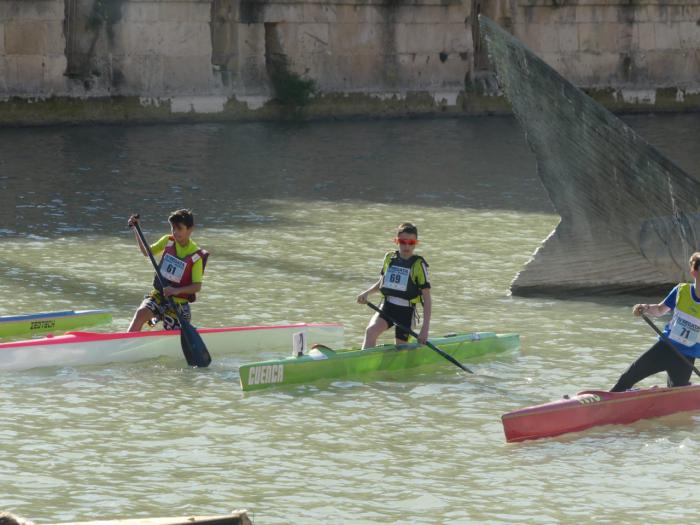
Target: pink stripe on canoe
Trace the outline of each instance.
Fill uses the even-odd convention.
[[[134,338],[143,338],[161,336],[179,336],[180,330],[167,331],[163,329],[158,331],[109,333],[74,331],[70,331],[58,336],[50,335],[42,338],[3,343],[0,343],[0,350],[11,348],[81,343]],[[251,326],[214,328],[202,328],[196,330],[201,334],[228,332],[241,332],[255,330],[268,330],[313,327],[337,327],[342,328],[342,324],[336,323],[296,323],[298,324],[281,325]]]

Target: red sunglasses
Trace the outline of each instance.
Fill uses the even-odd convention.
[[[397,237],[394,238],[394,243],[402,245],[407,245],[412,246],[417,245],[419,241],[416,239],[401,239]]]

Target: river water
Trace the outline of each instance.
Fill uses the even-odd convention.
[[[224,513],[246,507],[257,524],[398,523],[689,523],[700,517],[689,497],[697,488],[693,473],[700,450],[700,415],[687,414],[524,444],[506,445],[499,417],[502,413],[588,388],[609,388],[630,362],[655,339],[649,328],[629,313],[633,302],[661,300],[656,297],[581,297],[570,300],[510,297],[508,284],[558,221],[536,176],[534,160],[513,118],[488,117],[465,119],[373,121],[332,123],[82,127],[0,130],[0,229],[2,269],[0,315],[67,309],[108,308],[115,314],[111,330],[124,330],[151,280],[150,265],[139,253],[125,219],[138,211],[150,242],[166,232],[168,211],[191,206],[197,218],[196,240],[212,252],[200,300],[192,307],[197,327],[307,321],[344,323],[347,345],[359,345],[371,310],[354,303],[355,296],[374,281],[397,224],[408,219],[420,226],[420,252],[430,262],[434,302],[432,335],[471,330],[521,333],[521,351],[466,364],[477,372],[469,377],[447,363],[442,369],[368,381],[342,381],[243,396],[238,383],[238,365],[258,359],[254,352],[215,360],[207,370],[186,369],[181,361],[163,360],[97,367],[53,368],[2,374],[0,408],[5,423],[0,433],[0,507],[41,523],[80,520]],[[694,176],[700,176],[700,124],[697,115],[629,117],[628,122]],[[663,384],[659,375],[642,385]]]

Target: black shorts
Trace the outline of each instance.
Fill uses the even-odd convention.
[[[381,306],[382,313],[378,315],[387,322],[389,329],[396,324],[391,320],[382,314],[385,312],[394,320],[399,324],[406,328],[411,328],[414,319],[415,305],[406,307],[397,305],[384,301]],[[402,328],[396,325],[395,332],[395,338],[401,340],[407,341],[410,335],[410,334]]]

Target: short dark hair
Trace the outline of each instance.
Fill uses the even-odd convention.
[[[397,235],[402,233],[411,234],[418,236],[418,232],[417,227],[413,224],[408,222],[404,222],[399,225],[397,229]]]
[[[169,217],[168,220],[172,225],[177,224],[182,224],[189,228],[194,227],[194,217],[192,211],[189,209],[181,209],[172,212]]]

